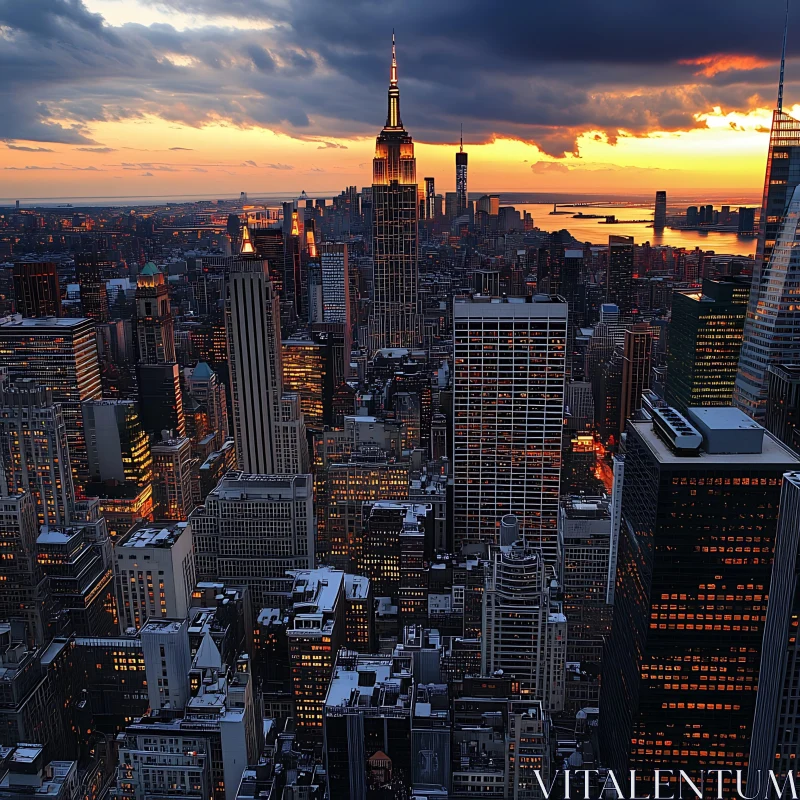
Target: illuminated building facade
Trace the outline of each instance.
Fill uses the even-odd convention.
[[[483,618],[481,639],[482,655],[481,674],[494,675],[501,669],[503,675],[519,682],[522,695],[532,699],[541,700],[549,711],[562,711],[564,705],[567,623],[560,604],[550,596],[550,583],[556,577],[552,565],[545,563],[541,551],[526,547],[522,540],[492,548],[483,598]]]
[[[667,403],[683,414],[688,407],[729,406],[732,400],[743,336],[744,323],[750,289],[749,279],[732,277],[703,280],[702,290],[675,291],[672,300],[672,315],[669,329],[666,396]]]
[[[58,276],[55,262],[34,262],[24,261],[13,263],[13,276],[14,292],[17,312],[24,317],[62,317],[61,297]]]
[[[606,303],[616,304],[622,316],[631,312],[633,301],[634,245],[634,237],[611,235],[609,241],[606,277]]]
[[[141,489],[151,484],[153,473],[149,439],[141,423],[137,401],[128,400],[92,400],[82,404],[90,480],[96,482],[113,481],[119,483],[128,483]]]
[[[17,619],[22,620],[25,626],[27,638],[30,643],[43,644],[46,636],[47,579],[37,561],[37,545],[38,527],[36,504],[30,492],[8,493],[4,491],[0,495],[0,579],[2,586],[0,593],[0,619],[7,621]]]
[[[437,210],[437,203],[435,185],[435,179],[432,177],[424,177],[425,193],[425,217],[429,220],[434,220],[438,217]]]
[[[11,379],[28,378],[51,390],[53,401],[61,405],[66,428],[70,459],[76,491],[83,487],[88,477],[88,466],[81,405],[83,401],[101,398],[101,383],[93,321],[85,318],[40,318],[34,319],[13,317],[0,324],[0,367],[5,367]]]
[[[187,437],[163,439],[151,447],[153,467],[153,491],[156,514],[164,519],[185,520],[193,508],[192,491],[192,453],[191,440]]]
[[[604,652],[601,694],[601,727],[602,757],[609,768],[650,770],[656,751],[674,767],[693,772],[703,769],[746,767],[756,698],[783,473],[797,468],[798,457],[736,408],[689,409],[688,420],[669,407],[652,411],[653,420],[628,422],[612,631]]]
[[[189,611],[195,578],[193,538],[190,523],[169,521],[152,525],[148,523],[139,524],[114,543],[113,568],[120,631],[124,633],[131,628],[138,630],[148,619],[169,618],[183,619]]]
[[[109,269],[113,266],[111,262],[100,259],[97,254],[89,253],[80,253],[75,256],[76,279],[80,287],[81,306],[83,315],[94,320],[98,323],[109,322],[109,307],[106,284],[103,272],[104,267]]]
[[[347,463],[334,463],[329,466],[327,474],[325,521],[325,532],[328,549],[327,562],[334,567],[354,572],[363,554],[363,528],[362,507],[365,502],[381,500],[407,500],[409,489],[409,465],[388,460],[383,452],[375,448],[366,448],[352,456]]]
[[[309,569],[314,565],[314,520],[312,479],[310,475],[255,475],[230,471],[205,499],[204,505],[195,509],[190,516],[195,549],[197,577],[200,581],[224,581],[229,584],[248,586],[253,608],[285,608],[291,588],[291,578],[286,575],[288,570]]]
[[[400,116],[397,66],[393,38],[391,76],[388,97],[388,113],[385,126],[377,138],[373,163],[372,210],[373,216],[372,239],[374,269],[373,300],[370,323],[370,349],[374,351],[382,348],[419,346],[421,333],[418,288],[418,188],[416,180],[416,163],[412,138],[404,129]]]
[[[800,348],[796,345],[800,333],[800,307],[797,303],[797,296],[800,292],[800,250],[795,246],[800,230],[800,186],[797,186],[785,211],[767,263],[762,264],[756,259],[748,309],[744,325],[743,340],[734,391],[734,404],[759,422],[764,420],[766,410],[769,366],[776,364],[800,362]]]
[[[624,432],[626,420],[634,416],[635,412],[641,408],[642,394],[650,385],[651,356],[653,337],[648,323],[638,323],[626,329],[623,349],[620,410],[620,432]]]
[[[148,262],[142,270],[137,278],[136,301],[137,318],[136,323],[136,336],[138,351],[138,360],[140,364],[170,364],[176,362],[174,335],[174,325],[170,308],[169,289],[164,275],[153,262]]]
[[[3,485],[0,493],[14,495],[26,490],[34,498],[39,524],[68,525],[74,507],[75,495],[68,448],[66,426],[60,405],[53,402],[51,391],[30,379],[19,379],[11,386],[0,389],[0,467]]]
[[[302,414],[306,426],[314,430],[321,430],[325,424],[330,424],[331,399],[333,394],[333,380],[331,359],[332,353],[327,341],[315,341],[311,339],[289,339],[282,342],[283,387],[286,391],[299,395]]]
[[[471,541],[496,541],[500,519],[506,514],[516,513],[527,542],[541,548],[547,561],[554,564],[557,556],[557,526],[564,402],[567,305],[556,297],[534,302],[532,298],[457,298],[454,302],[454,419],[453,452],[454,497],[454,542],[456,549]]]

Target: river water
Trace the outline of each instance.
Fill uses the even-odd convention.
[[[691,249],[698,247],[705,251],[712,250],[719,254],[754,255],[756,247],[756,237],[741,237],[734,233],[693,231],[667,228],[660,234],[655,233],[649,223],[627,223],[607,224],[597,219],[574,219],[572,214],[581,212],[587,214],[613,214],[619,220],[653,219],[653,208],[610,206],[587,206],[579,207],[559,206],[559,210],[570,212],[566,214],[551,215],[553,204],[515,204],[515,209],[528,211],[532,216],[536,227],[547,231],[568,230],[577,240],[599,245],[607,244],[609,235],[633,236],[636,244],[649,242],[653,245],[666,245]]]

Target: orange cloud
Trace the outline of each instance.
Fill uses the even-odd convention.
[[[694,59],[685,59],[677,62],[682,65],[695,66],[701,67],[694,74],[699,76],[712,77],[720,73],[734,70],[743,71],[769,66],[773,63],[769,60],[747,55],[723,54],[716,54]]]

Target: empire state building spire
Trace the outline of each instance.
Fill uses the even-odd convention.
[[[402,129],[402,123],[400,117],[399,101],[400,99],[397,76],[397,66],[395,36],[393,31],[392,38],[392,54],[390,76],[390,83],[388,93],[388,110],[385,128],[389,129]]]

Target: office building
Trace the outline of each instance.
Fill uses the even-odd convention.
[[[195,509],[190,516],[195,549],[197,578],[202,581],[223,580],[230,584],[248,586],[253,609],[285,607],[291,590],[291,578],[286,575],[288,570],[309,569],[314,565],[314,520],[312,479],[310,475],[269,476],[229,472],[206,498],[204,505]]]
[[[760,769],[763,782],[770,769],[778,775],[784,776],[797,765],[800,754],[800,707],[798,703],[798,687],[800,683],[800,640],[797,635],[800,619],[800,473],[792,472],[784,475],[772,571],[761,655],[758,689],[750,750],[749,773],[754,781]],[[752,793],[753,788],[748,779],[748,792]],[[762,792],[766,784],[761,783]]]
[[[411,348],[419,345],[421,333],[418,288],[418,213],[416,171],[413,140],[403,127],[400,115],[400,97],[397,78],[397,64],[393,37],[391,74],[388,95],[388,113],[385,126],[377,138],[375,158],[373,162],[372,211],[373,216],[372,239],[374,269],[373,286],[373,303],[370,320],[370,350],[375,351],[383,348],[400,347]]]
[[[672,311],[667,349],[667,380],[665,397],[670,406],[682,413],[689,407],[729,406],[732,400],[742,342],[745,317],[750,289],[749,278],[728,277],[713,280],[704,278],[701,290],[686,290],[674,291],[672,299]]]
[[[367,797],[376,793],[390,792],[393,787],[410,786],[412,762],[411,734],[411,717],[414,692],[412,658],[410,654],[392,655],[363,655],[342,649],[337,657],[325,700],[323,716],[324,762],[331,797]]]
[[[755,219],[756,208],[740,207],[738,211],[738,226],[737,231],[738,235],[746,235],[751,236],[756,232]]]
[[[110,561],[110,545],[104,519],[100,518],[85,526],[79,523],[66,527],[43,525],[37,539],[37,561],[48,581],[48,593],[53,606],[51,612],[56,628],[80,636],[109,636],[115,633],[115,615],[113,583]]]
[[[138,389],[139,410],[142,426],[152,440],[158,440],[164,430],[173,431],[176,436],[186,436],[186,422],[180,380],[180,369],[177,363],[137,364],[136,370]]]
[[[521,539],[492,548],[484,592],[481,644],[482,652],[481,673],[490,676],[501,670],[503,675],[519,682],[522,696],[543,702],[545,709],[554,712],[563,710],[564,704],[567,622],[560,604],[551,595],[550,585],[556,576],[552,566],[544,561],[541,551],[528,547]]]
[[[281,354],[283,370],[283,386],[286,391],[299,395],[300,407],[305,425],[312,430],[322,430],[323,426],[331,424],[331,400],[334,388],[333,381],[332,349],[324,335],[313,338],[293,338],[282,341]]]
[[[567,306],[556,297],[455,299],[453,310],[455,343],[453,389],[454,547],[477,541],[497,541],[498,522],[505,514],[516,513],[527,542],[541,548],[547,562],[554,563],[557,555],[557,524],[563,418]]]
[[[136,302],[136,332],[138,364],[170,364],[176,362],[174,335],[174,325],[170,308],[169,289],[164,275],[153,262],[148,262],[137,277]]]
[[[109,306],[106,282],[103,273],[104,268],[108,269],[112,267],[112,262],[101,259],[96,253],[78,253],[75,257],[75,263],[76,279],[80,287],[80,295],[82,314],[86,317],[94,320],[98,325],[109,321]]]
[[[655,199],[654,221],[653,224],[654,231],[658,232],[663,231],[666,226],[667,206],[667,195],[666,191],[657,191]]]
[[[652,420],[628,422],[616,560],[613,623],[604,653],[600,701],[602,757],[608,768],[647,770],[655,747],[667,751],[673,768],[693,772],[721,764],[730,769],[746,767],[759,677],[759,667],[783,473],[797,468],[798,457],[739,410],[731,408],[688,409],[688,419],[668,407],[651,409]]]
[[[270,279],[267,263],[256,254],[245,227],[241,255],[231,265],[227,288],[226,321],[229,368],[231,381],[233,429],[238,465],[245,473],[272,474],[283,472],[300,472],[307,459],[303,426],[298,403],[289,400],[282,402],[282,387],[280,317],[278,298]],[[284,465],[297,461],[298,468],[283,470]]]
[[[630,313],[633,307],[634,242],[633,237],[626,236],[610,235],[609,240],[606,279],[606,302],[617,306],[621,315],[626,315]]]
[[[463,130],[462,132],[459,151],[455,154],[456,174],[456,215],[460,216],[468,210],[468,155],[463,148]]]
[[[43,644],[46,636],[46,617],[49,613],[47,598],[47,579],[37,561],[37,545],[38,527],[36,504],[30,492],[22,491],[13,494],[3,491],[0,495],[0,578],[3,588],[0,594],[0,621],[8,623],[19,619],[24,627],[24,638],[27,643]]]
[[[92,482],[113,482],[132,485],[142,488],[151,484],[153,473],[149,439],[141,423],[138,402],[131,400],[90,400],[82,404],[83,417],[88,459],[89,477]]]
[[[429,220],[435,220],[439,215],[437,212],[437,200],[435,188],[435,179],[431,177],[424,178],[425,192],[425,218]]]
[[[52,392],[32,379],[19,379],[10,386],[0,387],[0,467],[2,471],[0,492],[3,496],[29,492],[34,500],[39,523],[51,525],[68,525],[74,508],[75,495],[65,421],[60,404],[54,403]]]
[[[637,323],[626,329],[623,348],[620,413],[620,432],[624,432],[626,420],[634,416],[641,407],[642,401],[642,395],[650,386],[651,359],[653,339],[650,327],[647,323]]]
[[[194,505],[192,495],[192,472],[193,462],[191,440],[186,437],[174,437],[168,436],[151,446],[153,469],[153,496],[156,515],[163,519],[186,520]]]
[[[201,361],[187,374],[186,381],[188,399],[196,404],[195,413],[200,413],[204,419],[203,427],[206,432],[215,434],[214,440],[217,447],[222,447],[229,435],[229,424],[226,391],[218,376],[206,362]]]
[[[784,213],[775,241],[771,241],[769,259],[763,264],[756,258],[748,308],[743,331],[743,340],[734,391],[734,404],[756,420],[762,423],[766,412],[768,367],[775,364],[800,362],[800,351],[795,340],[794,331],[800,323],[800,307],[796,303],[796,296],[800,289],[800,253],[795,245],[800,227],[800,187],[794,191]],[[800,138],[796,150],[800,160]],[[800,122],[797,122],[798,133],[800,137]]]
[[[196,582],[192,528],[187,522],[166,521],[152,524],[140,523],[113,544],[113,569],[120,631],[124,633],[130,629],[139,629],[148,620],[168,618],[182,619],[186,617],[191,604],[192,591]]]
[[[15,262],[12,269],[13,275],[14,294],[17,312],[24,317],[62,317],[61,297],[58,276],[55,263],[51,262]]]
[[[778,439],[796,451],[800,451],[800,433],[795,433],[800,420],[800,364],[779,364],[770,367],[768,373],[768,393],[764,427]]]
[[[101,398],[101,384],[93,322],[85,318],[21,318],[17,316],[0,321],[0,367],[6,368],[10,379],[27,378],[51,390],[53,402],[61,405],[66,429],[70,460],[76,489],[84,485],[88,476],[87,453],[83,430],[82,401]]]

